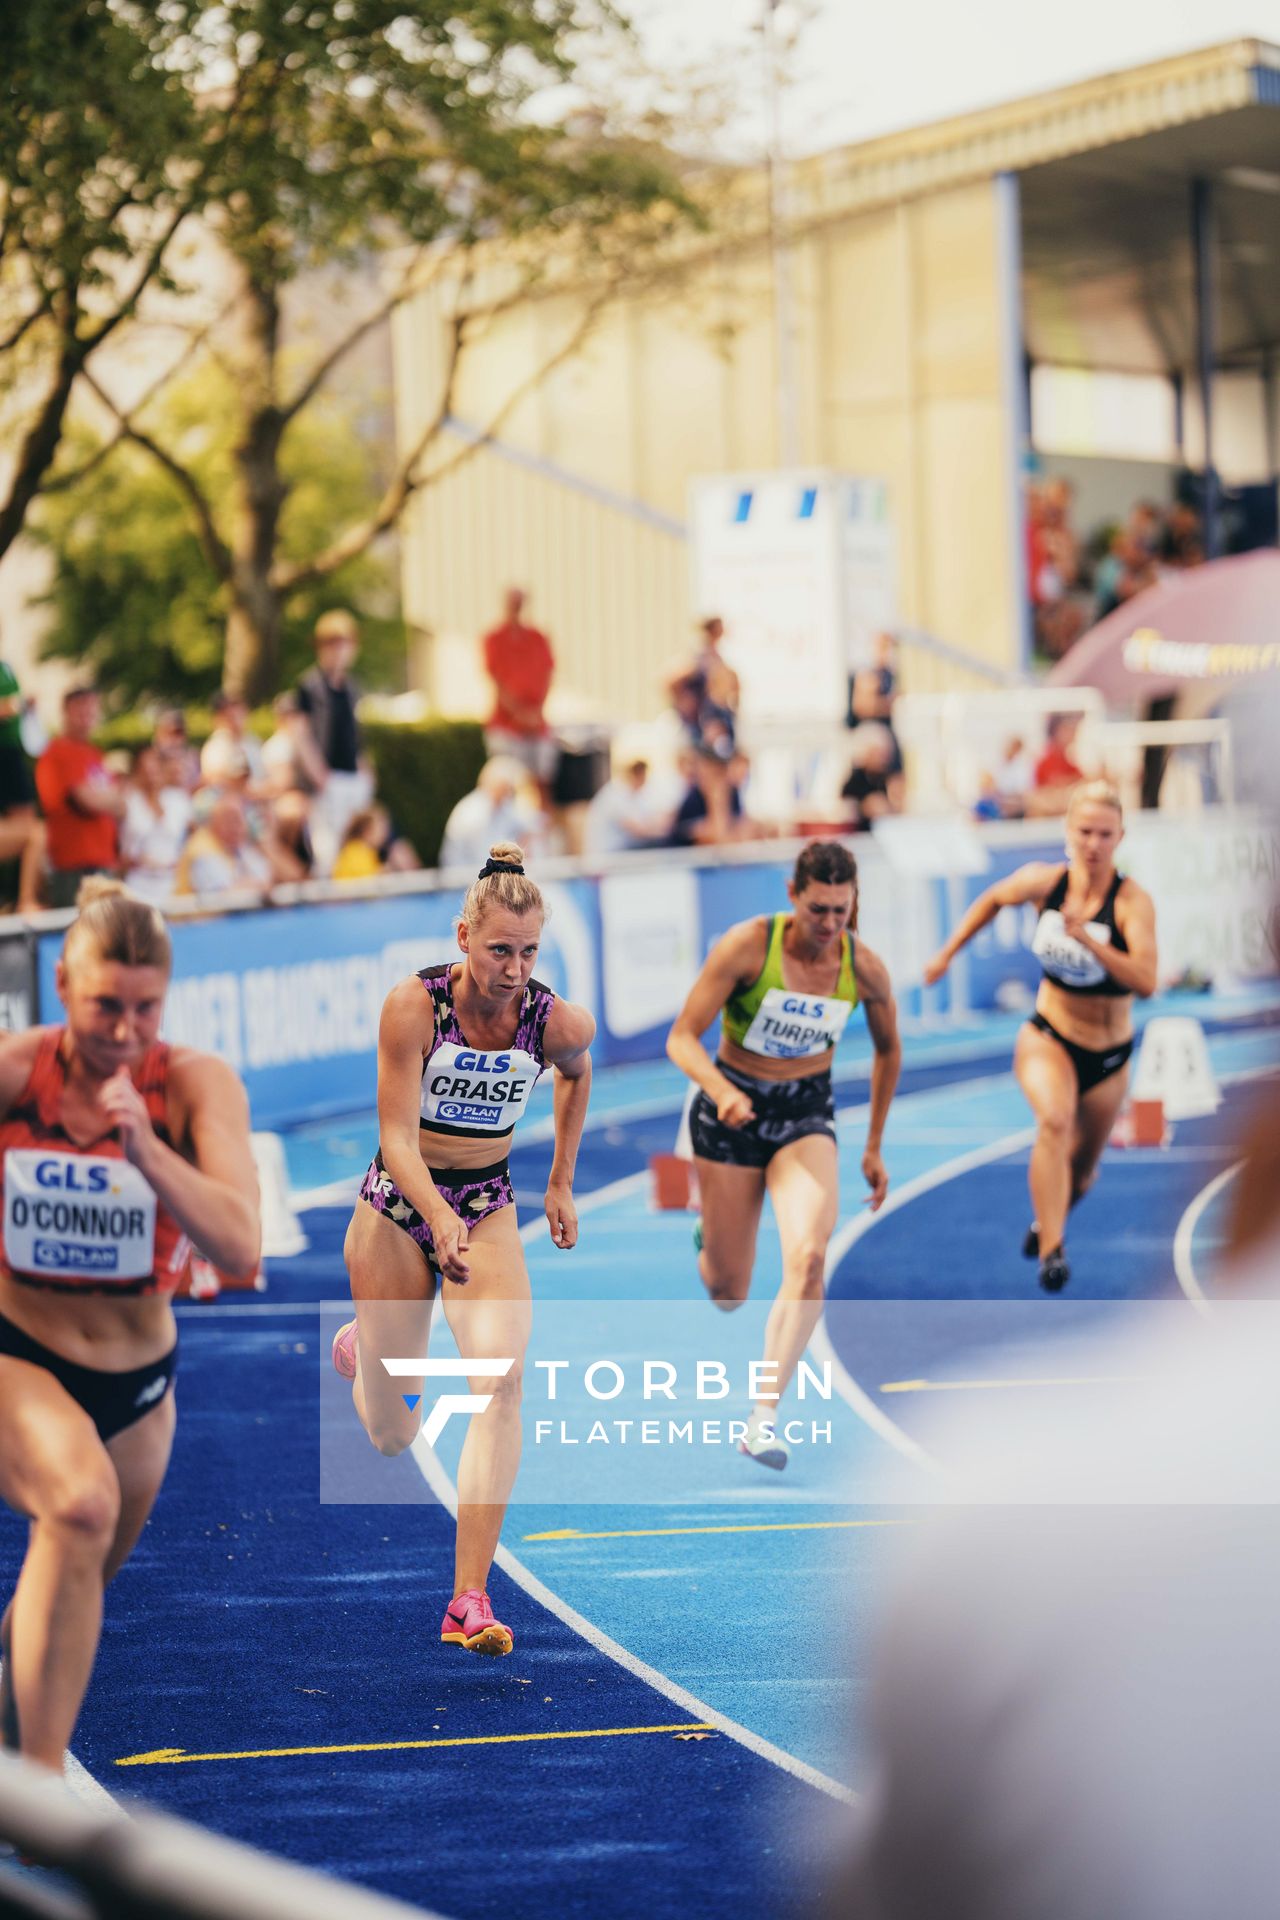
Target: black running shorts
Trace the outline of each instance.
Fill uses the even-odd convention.
[[[177,1345],[165,1355],[143,1367],[121,1372],[94,1369],[69,1361],[30,1336],[6,1317],[0,1314],[0,1353],[46,1370],[87,1413],[105,1443],[140,1419],[172,1391],[177,1367]]]
[[[1030,1016],[1029,1024],[1057,1042],[1069,1056],[1075,1071],[1079,1093],[1081,1097],[1123,1069],[1132,1054],[1134,1043],[1132,1039],[1115,1043],[1105,1049],[1097,1050],[1086,1048],[1070,1041],[1060,1034],[1042,1014],[1035,1012]]]
[[[727,1164],[763,1169],[780,1149],[808,1135],[824,1135],[835,1140],[833,1088],[829,1071],[802,1078],[778,1081],[758,1081],[718,1062],[718,1068],[733,1085],[745,1091],[752,1103],[755,1118],[742,1128],[730,1128],[718,1121],[715,1103],[700,1089],[690,1108],[690,1130],[694,1157]]]

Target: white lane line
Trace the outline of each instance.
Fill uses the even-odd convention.
[[[1004,1158],[1029,1144],[1035,1137],[1035,1128],[1023,1128],[920,1174],[891,1193],[876,1214],[865,1210],[851,1218],[833,1238],[827,1251],[826,1286],[851,1248],[883,1220],[918,1197],[979,1166]],[[909,1435],[870,1397],[848,1372],[832,1344],[825,1313],[809,1345],[818,1362],[830,1362],[832,1379],[843,1399],[875,1433],[916,1464],[934,1474],[939,1466],[921,1445]]]
[[[68,1789],[82,1804],[121,1816],[124,1811],[120,1804],[102,1784],[95,1779],[69,1749],[64,1755],[64,1780]],[[4,1663],[0,1660],[0,1674]]]
[[[1195,1230],[1202,1216],[1217,1195],[1242,1168],[1244,1161],[1240,1160],[1226,1168],[1205,1185],[1184,1211],[1176,1229],[1173,1246],[1173,1261],[1176,1278],[1185,1295],[1202,1314],[1209,1315],[1211,1309],[1194,1271],[1192,1244]]]
[[[75,1756],[69,1750],[64,1757],[64,1778],[69,1791],[86,1806],[120,1816],[125,1812],[120,1804],[102,1784],[95,1779]]]
[[[692,1715],[798,1779],[846,1805],[857,1805],[859,1797],[850,1789],[729,1718],[621,1646],[539,1580],[511,1550],[499,1544],[494,1562],[526,1593],[602,1654]],[[431,1492],[457,1522],[457,1496],[454,1484],[420,1434],[410,1450]]]
[[[295,1302],[257,1300],[242,1302],[225,1302],[219,1301],[182,1303],[174,1307],[175,1315],[184,1320],[200,1321],[213,1317],[266,1317],[315,1316],[321,1303],[315,1300]]]

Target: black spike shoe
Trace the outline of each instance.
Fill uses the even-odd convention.
[[[1070,1270],[1063,1248],[1060,1246],[1047,1254],[1041,1259],[1039,1273],[1039,1286],[1048,1293],[1061,1293],[1070,1280]]]
[[[1022,1255],[1025,1259],[1034,1260],[1039,1258],[1040,1250],[1038,1225],[1033,1221],[1028,1228],[1022,1244],[1021,1251]]]

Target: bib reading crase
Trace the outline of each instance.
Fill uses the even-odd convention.
[[[793,1059],[809,1057],[829,1050],[838,1043],[852,1009],[847,1000],[824,996],[803,995],[778,988],[770,988],[764,994],[741,1044],[749,1051],[773,1059]]]
[[[139,1171],[126,1160],[53,1150],[8,1148],[4,1155],[4,1254],[10,1271],[63,1279],[121,1283],[148,1278],[155,1270],[157,1196]]]
[[[444,1129],[499,1134],[509,1131],[520,1117],[543,1067],[531,1054],[516,1048],[487,1053],[446,1041],[439,1044],[429,1057],[421,1086],[420,1117],[422,1125]]]

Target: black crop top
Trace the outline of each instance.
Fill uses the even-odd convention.
[[[1046,977],[1064,990],[1080,994],[1125,995],[1133,991],[1116,980],[1087,948],[1065,932],[1061,909],[1067,893],[1070,869],[1065,867],[1042,905],[1032,948]],[[1091,937],[1100,944],[1109,944],[1118,952],[1128,952],[1127,943],[1115,920],[1115,902],[1124,877],[1116,872],[1097,916],[1086,924]]]

